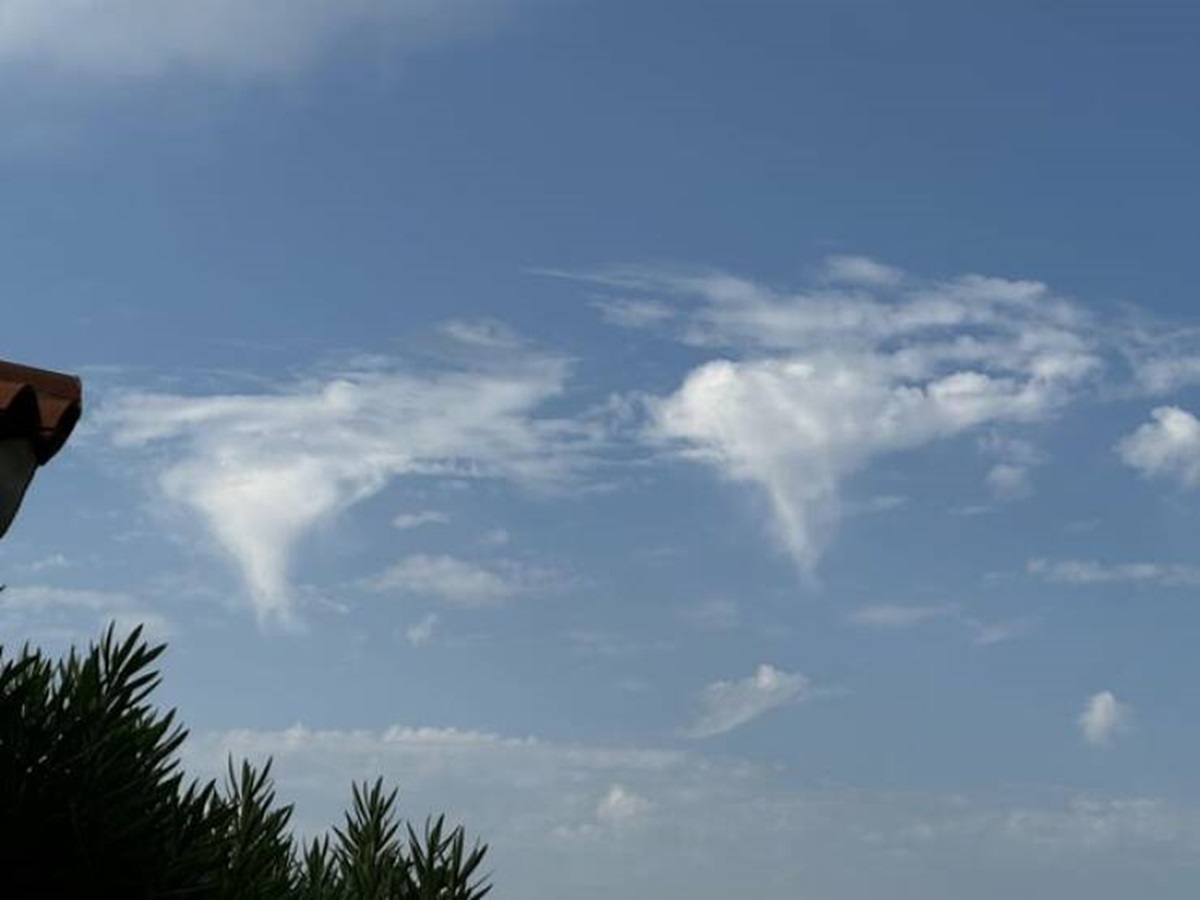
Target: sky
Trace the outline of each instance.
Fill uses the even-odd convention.
[[[0,642],[58,649],[95,638],[110,620],[168,642],[161,699],[193,730],[184,762],[195,775],[220,774],[228,754],[273,760],[279,790],[305,834],[336,824],[355,780],[384,775],[413,820],[443,810],[489,844],[496,899],[795,896],[813,900],[1194,897],[1200,887],[1200,720],[1193,714],[1200,618],[1200,313],[1195,302],[1197,14],[1185,4],[815,0],[809,3],[556,0],[110,0],[0,0],[0,293],[6,358],[83,376],[86,415],[66,449],[39,475],[0,550]]]

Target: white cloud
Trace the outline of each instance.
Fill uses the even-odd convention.
[[[988,489],[996,500],[1012,500],[1026,497],[1030,492],[1030,473],[1028,467],[1004,463],[993,465],[985,479]]]
[[[412,554],[365,583],[370,589],[381,593],[392,592],[419,597],[437,599],[450,605],[468,608],[491,606],[520,595],[543,592],[553,581],[553,576],[544,570],[532,568],[510,560],[502,560],[486,565],[447,555]]]
[[[1109,745],[1115,736],[1127,730],[1132,716],[1132,708],[1119,700],[1110,691],[1102,691],[1090,697],[1078,719],[1080,730],[1086,742],[1098,746]]]
[[[1023,635],[1033,626],[1030,621],[1023,619],[1006,621],[986,622],[965,614],[957,604],[914,606],[891,604],[880,604],[862,608],[850,614],[846,621],[857,626],[885,630],[897,630],[911,628],[936,620],[946,619],[952,621],[968,632],[972,644],[980,646],[987,646],[1011,640]]]
[[[103,405],[95,419],[119,448],[152,448],[156,488],[169,500],[198,517],[216,542],[236,562],[260,621],[291,621],[296,614],[288,577],[294,546],[314,529],[403,476],[504,479],[541,490],[564,485],[576,471],[582,437],[566,422],[536,417],[536,409],[562,391],[567,368],[562,361],[525,352],[520,359],[481,370],[415,374],[382,364],[283,385],[274,393],[189,396],[124,392]]]
[[[14,585],[0,591],[0,643],[5,643],[4,635],[17,635],[24,641],[32,638],[52,643],[85,643],[94,639],[110,624],[114,624],[118,632],[127,633],[138,625],[142,625],[147,639],[160,642],[170,636],[174,630],[170,620],[164,615],[148,608],[144,602],[130,593],[82,588],[67,588],[49,585]]]
[[[447,514],[437,511],[422,511],[413,513],[402,513],[395,516],[392,521],[393,527],[399,530],[408,530],[430,524],[446,524],[451,520]]]
[[[665,323],[676,315],[675,310],[669,305],[660,301],[648,300],[635,300],[620,298],[610,298],[594,301],[593,306],[600,311],[602,320],[615,326],[632,329],[644,329]]]
[[[732,481],[756,486],[767,499],[778,538],[802,569],[813,570],[843,515],[842,489],[847,480],[879,458],[983,428],[1041,421],[1054,415],[1088,386],[1102,367],[1086,313],[1040,284],[969,276],[938,283],[879,283],[872,290],[827,288],[791,295],[723,273],[621,269],[588,278],[604,285],[684,296],[691,302],[679,335],[687,343],[729,351],[728,358],[714,359],[692,370],[675,393],[649,401],[650,436],[683,456],[705,464]],[[1019,461],[1004,459],[992,479],[995,490],[1012,492],[1025,486]]]
[[[220,778],[228,757],[272,758],[281,801],[295,803],[297,830],[310,834],[340,821],[352,780],[382,778],[401,789],[404,815],[419,823],[429,813],[443,812],[491,845],[487,864],[504,896],[602,898],[676,896],[710,900],[739,896],[792,896],[798,883],[816,897],[971,897],[1055,895],[1117,900],[1134,894],[1151,868],[1163,884],[1192,885],[1200,838],[1200,811],[1152,797],[1105,797],[1036,789],[973,795],[818,786],[793,772],[673,750],[569,744],[443,728],[323,731],[298,727],[277,731],[238,731],[194,734],[184,748],[187,772]],[[609,808],[640,813],[623,821],[637,828],[611,827],[600,810]],[[992,894],[980,885],[1001,884]],[[649,808],[630,798],[653,801]]]
[[[955,605],[919,606],[909,606],[893,604],[880,604],[861,608],[849,615],[848,621],[852,624],[864,627],[882,629],[896,629],[912,627],[934,619],[954,615],[957,609]]]
[[[440,618],[435,614],[431,613],[426,615],[420,620],[407,628],[405,633],[407,641],[414,647],[419,647],[432,639],[434,631]]]
[[[978,646],[989,646],[1010,641],[1026,635],[1035,624],[1031,619],[1018,619],[1006,621],[986,622],[968,617],[963,617],[962,622],[971,633],[971,642]]]
[[[652,805],[647,799],[619,785],[613,785],[597,805],[596,818],[602,823],[614,826],[620,826],[642,817],[650,811]]]
[[[812,696],[811,683],[803,674],[786,672],[764,663],[750,677],[737,681],[718,681],[706,687],[701,696],[701,713],[696,723],[686,732],[689,737],[704,738],[727,733],[758,718],[773,709],[788,703],[805,701]]]
[[[0,64],[25,66],[57,76],[117,81],[136,81],[176,72],[233,78],[272,79],[288,76],[314,63],[349,40],[366,40],[392,52],[475,32],[490,23],[511,4],[503,0],[211,0],[0,0]]]
[[[1117,444],[1116,451],[1124,462],[1145,476],[1169,478],[1188,488],[1200,487],[1200,421],[1190,412],[1174,406],[1164,406],[1152,410],[1152,421],[1141,426]]]
[[[839,283],[876,287],[898,285],[904,278],[904,272],[897,268],[884,264],[865,256],[842,255],[829,257],[825,262],[825,276],[827,280]]]
[[[1120,583],[1155,585],[1165,587],[1194,587],[1200,584],[1200,567],[1182,564],[1140,563],[1105,564],[1093,560],[1073,559],[1055,561],[1038,558],[1028,561],[1027,572],[1051,582],[1078,585],[1091,585]]]

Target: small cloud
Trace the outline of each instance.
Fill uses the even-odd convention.
[[[856,503],[847,504],[847,515],[872,515],[890,512],[905,506],[910,498],[902,495],[878,495]]]
[[[989,471],[985,479],[987,487],[996,500],[1009,501],[1024,498],[1031,493],[1030,472],[1028,467],[1006,463],[1001,463],[993,466]]]
[[[70,0],[5,0],[0,64],[62,78],[71,77],[91,84],[143,82],[175,74],[252,81],[283,80],[315,65],[349,40],[372,41],[395,50],[411,50],[486,29],[504,6],[483,0],[442,0],[436,4],[414,0],[270,2],[228,2],[224,0],[189,0],[185,3],[163,3],[158,0],[125,0],[119,3],[81,3]]]
[[[441,329],[443,334],[460,343],[471,345],[476,347],[497,350],[514,350],[525,346],[525,341],[518,332],[501,322],[489,319],[477,320],[452,320],[444,323]]]
[[[826,258],[824,267],[826,280],[837,283],[873,287],[885,287],[897,285],[904,280],[904,272],[897,268],[876,261],[868,257],[855,255],[839,255]]]
[[[1027,572],[1049,582],[1082,586],[1123,583],[1155,585],[1162,587],[1194,587],[1200,585],[1200,567],[1181,564],[1139,563],[1104,564],[1093,560],[1081,559],[1070,559],[1055,561],[1038,558],[1028,561]]]
[[[511,542],[511,534],[505,528],[495,528],[490,530],[480,537],[480,542],[483,546],[492,547],[500,547],[505,546]]]
[[[405,634],[407,640],[411,646],[418,647],[430,641],[434,633],[435,628],[439,620],[436,614],[431,613],[426,615],[420,620],[407,628]]]
[[[953,615],[958,607],[949,604],[933,606],[908,606],[892,604],[881,604],[861,608],[848,616],[849,623],[857,626],[880,629],[896,629],[912,627],[934,619]]]
[[[1132,707],[1120,701],[1110,691],[1103,691],[1090,697],[1078,719],[1078,723],[1084,740],[1094,746],[1105,746],[1111,743],[1114,737],[1128,730],[1133,714]]]
[[[540,592],[554,581],[550,573],[509,560],[502,560],[486,565],[448,555],[413,554],[366,582],[365,587],[380,593],[393,592],[414,596],[438,599],[448,604],[467,608],[493,606],[520,594]]]
[[[596,817],[601,823],[612,826],[620,826],[645,816],[652,809],[652,804],[645,798],[619,785],[613,785],[597,805]]]
[[[629,329],[645,329],[661,324],[675,316],[675,310],[667,304],[660,301],[621,299],[599,299],[590,304],[600,312],[601,317],[606,323]]]
[[[758,718],[771,710],[786,704],[803,702],[814,696],[810,680],[802,673],[789,673],[763,663],[750,677],[737,681],[719,681],[707,686],[701,694],[701,713],[695,725],[684,733],[691,738],[707,738],[727,733]]]
[[[48,570],[65,568],[70,566],[71,564],[67,557],[61,553],[56,553],[37,560],[29,564],[25,568],[32,573],[40,573]]]
[[[971,633],[971,642],[978,646],[988,646],[1013,640],[1023,636],[1029,632],[1035,623],[1027,619],[993,622],[985,622],[964,617],[963,623]]]
[[[681,615],[693,627],[703,630],[729,630],[737,627],[740,621],[740,610],[738,604],[733,601],[722,598],[715,598],[703,602],[693,607],[682,610]]]
[[[400,513],[392,519],[392,526],[399,530],[407,530],[431,524],[447,524],[451,518],[443,512],[428,510],[411,513]]]
[[[1176,481],[1182,488],[1194,488],[1200,485],[1200,421],[1191,413],[1176,406],[1164,406],[1152,410],[1152,421],[1143,425],[1117,443],[1115,450],[1124,463],[1149,478],[1163,478]]]

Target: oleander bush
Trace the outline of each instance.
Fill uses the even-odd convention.
[[[4,898],[144,898],[358,900],[480,900],[492,889],[481,869],[487,847],[468,843],[462,827],[448,828],[441,817],[418,830],[398,819],[395,790],[387,791],[381,782],[354,785],[344,823],[327,836],[300,843],[290,832],[292,806],[277,804],[268,763],[260,768],[230,760],[224,782],[189,780],[180,768],[179,751],[187,736],[174,711],[160,712],[150,700],[161,679],[156,664],[166,645],[149,646],[138,629],[120,639],[111,625],[99,642],[56,661],[27,646],[13,656],[0,647],[0,891]]]

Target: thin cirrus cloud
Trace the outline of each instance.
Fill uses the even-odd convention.
[[[1029,619],[1019,619],[1003,621],[984,621],[965,614],[958,604],[924,605],[879,604],[859,608],[846,617],[847,624],[863,628],[888,631],[905,630],[939,620],[950,620],[966,630],[972,643],[978,646],[989,646],[1006,642],[1024,636],[1035,624]]]
[[[812,698],[815,692],[810,681],[804,674],[786,672],[768,664],[762,664],[752,675],[740,680],[723,680],[708,685],[701,694],[701,711],[695,723],[683,733],[690,738],[706,738],[728,733],[757,719],[770,711],[786,704],[803,702]]]
[[[578,469],[580,434],[571,424],[537,415],[541,406],[562,392],[568,369],[560,359],[526,354],[522,360],[481,370],[418,373],[377,365],[284,384],[273,393],[191,396],[126,391],[110,398],[96,418],[112,443],[127,450],[143,450],[153,463],[153,488],[178,507],[191,512],[238,567],[253,608],[261,622],[291,622],[297,618],[289,577],[294,546],[316,526],[382,490],[398,477],[504,480],[534,489],[551,490],[569,481]]]
[[[1050,560],[1038,558],[1028,561],[1027,572],[1048,582],[1081,586],[1113,584],[1147,585],[1174,588],[1194,587],[1200,585],[1200,567],[1184,564],[1171,564],[1144,562],[1108,564],[1086,559]]]
[[[364,583],[367,588],[378,593],[392,593],[438,600],[450,606],[473,608],[494,606],[517,596],[541,592],[556,579],[547,571],[507,559],[484,563],[443,554],[411,554]]]
[[[279,78],[299,72],[350,41],[374,41],[386,51],[406,50],[479,32],[499,20],[516,0],[223,0],[83,2],[76,0],[1,0],[0,5],[0,65],[19,66],[60,77],[130,82],[178,72],[241,79]]]

